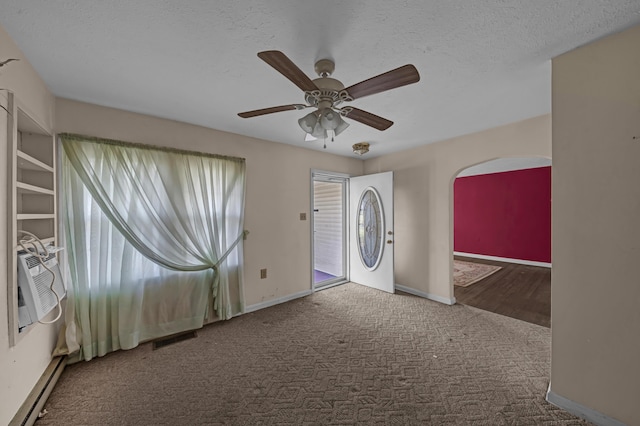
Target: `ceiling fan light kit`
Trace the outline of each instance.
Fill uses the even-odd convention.
[[[314,111],[310,113],[298,120],[298,124],[303,131],[317,139],[326,138],[331,134],[332,136],[337,136],[345,130],[350,124],[343,120],[340,114],[335,112],[329,108]]]
[[[299,126],[306,134],[305,140],[324,139],[326,149],[326,140],[329,135],[333,138],[343,132],[349,125],[342,117],[347,117],[381,131],[390,127],[394,122],[363,110],[349,106],[339,107],[343,102],[350,102],[355,99],[389,90],[395,88],[418,82],[420,77],[415,67],[409,64],[368,79],[346,88],[340,81],[330,77],[335,69],[335,63],[328,59],[321,59],[315,63],[315,71],[320,77],[312,80],[305,74],[283,53],[279,51],[265,51],[258,53],[259,57],[301,89],[304,93],[306,104],[293,104],[267,108],[239,113],[239,117],[246,118],[290,110],[299,110],[312,107],[317,109],[298,120]],[[368,151],[368,143],[367,148],[361,155]]]

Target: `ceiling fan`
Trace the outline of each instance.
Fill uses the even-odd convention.
[[[328,135],[337,136],[350,125],[341,118],[347,117],[366,125],[382,131],[390,127],[394,122],[360,109],[349,106],[338,107],[344,102],[349,102],[367,96],[418,82],[421,78],[415,66],[409,64],[365,80],[346,88],[340,81],[330,77],[335,69],[335,63],[327,58],[315,62],[315,71],[320,77],[312,80],[306,75],[283,53],[279,51],[272,50],[258,53],[259,57],[304,91],[306,104],[291,104],[238,113],[241,118],[249,118],[278,112],[311,108],[317,109],[298,120],[300,127],[309,135],[316,139],[326,139]]]

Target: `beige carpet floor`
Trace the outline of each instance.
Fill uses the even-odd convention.
[[[153,350],[151,344],[145,344],[133,350],[116,352],[100,359],[68,366],[46,404],[47,413],[36,425],[469,425],[580,425],[586,423],[547,403],[544,399],[549,377],[550,329],[462,305],[447,306],[405,294],[391,295],[354,284],[347,284],[319,292],[307,297],[208,326],[198,332],[198,337]]]

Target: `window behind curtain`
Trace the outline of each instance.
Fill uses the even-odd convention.
[[[69,263],[67,285],[70,289],[66,338],[70,351],[80,349],[80,358],[89,359],[117,349],[133,348],[141,341],[200,327],[215,314],[225,319],[241,311],[240,288],[244,207],[245,160],[135,145],[74,135],[62,135],[62,213]]]

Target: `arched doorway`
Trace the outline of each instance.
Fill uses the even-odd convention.
[[[530,158],[504,158],[491,160],[460,170],[452,180],[453,213],[452,218],[452,292],[458,302],[541,325],[550,327],[551,205],[551,159],[531,156]]]

